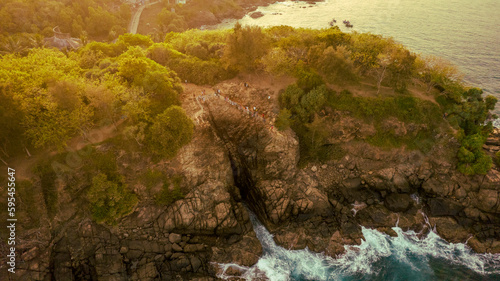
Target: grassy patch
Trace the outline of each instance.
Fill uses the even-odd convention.
[[[349,112],[354,116],[363,120],[368,123],[374,123],[377,133],[368,139],[369,143],[378,147],[389,148],[400,147],[404,145],[409,149],[415,150],[416,149],[427,152],[431,149],[434,143],[434,135],[439,126],[443,122],[441,109],[437,104],[410,96],[382,97],[355,97],[348,91],[344,90],[340,94],[332,93],[327,98],[328,105],[334,109]],[[411,123],[418,125],[425,125],[413,134],[408,133],[401,136],[397,135],[392,129],[383,129],[383,123],[390,117],[396,118],[407,125]]]
[[[153,187],[161,182],[167,182],[167,177],[160,171],[152,169],[148,169],[148,170],[141,175],[140,174],[139,180],[147,189],[148,191]]]
[[[155,196],[156,202],[158,205],[162,205],[167,206],[175,202],[176,201],[185,197],[185,195],[182,191],[180,186],[182,181],[182,177],[178,176],[171,178],[169,181],[165,182],[163,186],[161,191]]]

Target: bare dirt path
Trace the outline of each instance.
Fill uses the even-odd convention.
[[[76,137],[69,141],[64,151],[75,152],[90,144],[98,143],[115,136],[118,132],[117,127],[123,123],[127,119],[122,119],[114,124],[108,125],[90,130],[86,135],[88,137],[80,136]],[[19,156],[7,162],[9,167],[16,169],[16,178],[23,180],[23,179],[28,180],[34,176],[32,171],[35,164],[45,158],[55,155],[61,151],[46,149],[35,153],[30,157],[26,155]]]

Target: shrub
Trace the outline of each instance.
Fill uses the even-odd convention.
[[[482,149],[482,147],[485,141],[485,137],[479,134],[465,136],[461,141],[462,145],[458,151],[457,156],[459,161],[458,168],[459,171],[467,175],[482,174],[486,174],[492,166],[492,160],[490,156],[486,155]]]
[[[275,124],[278,129],[278,130],[283,131],[289,128],[291,124],[291,119],[290,121],[291,114],[289,110],[285,108],[281,110],[276,120]]]
[[[99,223],[104,222],[112,225],[117,223],[118,219],[132,212],[134,207],[138,201],[136,196],[128,190],[124,184],[120,181],[119,182],[108,180],[108,177],[104,173],[100,173],[92,178],[92,184],[87,194],[89,200],[91,205],[91,210],[93,218]]]
[[[249,70],[255,70],[258,65],[258,60],[262,58],[268,51],[269,47],[267,35],[263,33],[260,27],[248,27],[250,26],[242,27],[238,22],[234,28],[234,32],[228,36],[222,60],[226,68],[232,68],[240,71]]]
[[[187,117],[183,109],[178,106],[172,106],[156,117],[150,129],[150,138],[149,145],[152,152],[160,156],[170,158],[174,157],[180,148],[191,141],[194,125],[189,117]]]
[[[123,44],[128,47],[133,46],[137,46],[141,47],[146,48],[150,47],[154,42],[152,40],[149,36],[139,34],[135,34],[125,33],[127,34],[120,35],[118,39],[117,44]]]
[[[102,152],[97,151],[94,147],[88,146],[86,149],[85,147],[86,153],[80,154],[84,156],[83,162],[84,164],[82,169],[86,174],[90,182],[97,172],[105,174],[109,180],[113,181],[117,181],[121,180],[121,176],[117,169],[116,158],[115,154],[112,151]]]
[[[149,190],[153,187],[161,182],[166,182],[166,178],[164,174],[160,171],[152,169],[148,169],[145,173],[141,175],[139,179],[142,184]]]
[[[324,84],[323,80],[319,74],[313,69],[298,65],[300,66],[297,68],[295,76],[296,76],[298,80],[296,81],[297,86],[307,92],[319,86]]]

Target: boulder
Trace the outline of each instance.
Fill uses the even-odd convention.
[[[169,237],[169,241],[172,243],[180,243],[182,240],[182,236],[179,234],[174,233],[170,233]]]
[[[389,210],[382,205],[372,205],[359,211],[356,216],[361,225],[368,227],[375,227],[394,226],[397,220],[397,216],[389,211]]]
[[[250,17],[255,18],[253,19],[259,18],[265,15],[261,12],[259,10],[258,12],[254,12],[250,14]]]
[[[471,235],[451,217],[430,217],[429,220],[431,224],[436,226],[436,230],[438,234],[449,242],[456,243],[464,243]]]
[[[487,189],[481,189],[478,193],[476,206],[477,208],[486,212],[499,212],[500,210],[500,194],[497,190]]]
[[[429,214],[431,216],[457,216],[464,208],[465,207],[460,204],[456,202],[455,203],[452,199],[446,198],[430,198],[429,200],[428,198]]]
[[[410,195],[406,194],[392,193],[385,197],[384,204],[387,208],[388,209],[395,212],[404,212],[408,210],[412,205],[413,204],[413,200],[411,199]]]

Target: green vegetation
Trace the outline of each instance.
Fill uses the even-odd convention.
[[[160,171],[152,169],[148,169],[147,171],[142,174],[139,178],[139,181],[146,187],[148,191],[156,185],[167,180],[165,175]]]
[[[496,118],[496,116],[491,116],[489,112],[494,109],[497,99],[490,95],[484,98],[482,90],[476,88],[472,88],[467,90],[463,89],[461,92],[451,90],[438,97],[437,101],[444,107],[449,120],[451,124],[459,128],[459,138],[461,145],[457,155],[459,161],[458,170],[467,175],[482,174],[486,174],[492,166],[492,160],[490,156],[486,155],[482,148],[488,136],[493,129],[491,121],[486,120],[490,117]],[[459,88],[461,87],[455,87],[451,89]]]
[[[234,28],[234,32],[228,35],[225,49],[222,57],[222,61],[226,68],[236,69],[240,71],[245,70],[253,70],[257,67],[259,59],[266,54],[268,47],[267,39],[265,35],[259,27],[242,27],[238,22]]]
[[[374,145],[382,147],[399,147],[403,145],[410,149],[418,149],[425,152],[429,151],[434,143],[434,136],[439,132],[439,128],[443,121],[440,108],[437,104],[409,96],[383,97],[354,97],[349,91],[344,91],[339,94],[330,95],[328,104],[334,109],[344,111],[349,111],[353,115],[369,123],[372,121],[376,129],[376,134],[368,138],[368,142]],[[387,124],[387,119],[392,117],[408,125],[413,124],[415,131],[402,134],[395,131],[398,126],[397,121],[393,124]]]
[[[173,106],[180,104],[178,95],[182,90],[176,73],[148,58],[146,49],[154,43],[146,36],[128,34],[121,36],[115,44],[92,43],[79,50],[66,56],[61,52],[51,49],[32,49],[25,57],[11,54],[1,57],[0,82],[0,99],[5,110],[1,111],[6,130],[0,133],[1,148],[7,158],[6,150],[20,152],[24,146],[64,148],[69,139],[76,135],[84,135],[93,127],[117,122],[120,118],[128,117],[126,135],[141,145],[147,136],[153,134],[150,130],[158,115]],[[186,134],[193,128],[184,122]],[[177,118],[186,117],[184,112],[177,112]],[[165,154],[156,148],[155,153]]]
[[[169,181],[165,181],[162,187],[162,190],[157,194],[155,198],[157,204],[167,206],[180,199],[184,198],[184,195],[181,189],[180,185],[182,181],[182,177],[174,177]]]
[[[278,130],[283,131],[289,128],[291,124],[291,111],[286,108],[285,108],[281,110],[276,120],[275,124],[278,129]]]
[[[128,190],[121,180],[116,181],[110,180],[104,173],[100,173],[93,177],[91,186],[87,194],[89,200],[91,205],[92,217],[98,222],[104,222],[110,224],[116,224],[119,219],[133,211],[133,209],[138,200],[136,196]]]
[[[110,150],[108,151],[97,151],[93,146],[88,146],[84,151],[82,159],[82,164],[81,171],[83,171],[88,182],[91,182],[96,175],[100,173],[104,174],[110,181],[114,181],[116,182],[121,181],[122,177],[118,170],[116,162],[116,156],[114,152]]]
[[[191,141],[194,124],[185,114],[183,108],[176,106],[174,106],[167,109],[161,114],[157,116],[151,127],[151,134],[149,144],[151,150],[158,155],[170,158],[176,155],[177,151],[184,145]]]
[[[371,144],[383,147],[404,147],[428,152],[435,142],[435,136],[446,126],[445,119],[458,130],[462,148],[458,151],[459,169],[466,174],[485,173],[492,164],[491,159],[480,149],[492,127],[486,122],[496,102],[494,97],[483,97],[481,90],[464,88],[454,67],[436,58],[422,58],[410,52],[392,39],[372,34],[344,33],[337,28],[317,30],[297,29],[285,26],[267,28],[235,26],[232,30],[174,32],[190,26],[189,20],[198,14],[193,5],[199,4],[215,13],[222,13],[239,8],[234,0],[222,1],[192,1],[183,6],[177,6],[175,15],[169,9],[161,11],[162,36],[119,35],[115,43],[87,42],[80,50],[63,52],[34,44],[20,49],[15,38],[18,32],[26,32],[27,26],[16,29],[12,25],[1,26],[3,34],[10,46],[0,58],[0,140],[0,158],[5,159],[29,149],[64,148],[74,136],[87,136],[91,130],[104,125],[116,124],[123,121],[121,135],[109,141],[122,148],[131,148],[155,159],[175,157],[180,148],[191,141],[194,126],[180,106],[181,81],[212,85],[242,73],[260,73],[264,71],[272,75],[286,75],[296,77],[296,83],[286,88],[279,97],[281,111],[276,120],[278,130],[293,129],[299,138],[302,163],[342,157],[344,153],[340,146],[333,143],[333,117],[327,112],[338,111],[345,112],[375,127],[375,133],[366,139]],[[89,0],[87,8],[58,2],[56,11],[64,8],[72,21],[59,24],[63,32],[77,32],[80,14],[84,23],[96,16],[107,18],[101,26],[83,24],[81,34],[87,33],[91,36],[108,36],[112,28],[114,38],[127,14],[126,8],[108,8],[114,1]],[[114,192],[122,190],[123,180],[117,169],[114,152],[98,152],[90,150],[88,156],[84,156],[81,166],[90,182],[101,174],[96,183]],[[57,193],[53,177],[47,168],[39,167],[38,173],[43,184],[45,202],[53,215],[56,211]],[[409,88],[424,83],[430,96],[436,86],[445,90],[435,96],[438,104],[411,96]],[[345,90],[339,93],[330,90],[329,82],[347,88],[363,85],[374,91],[366,97],[356,96]],[[17,20],[20,13],[6,13],[13,7],[25,5],[23,1],[2,1],[0,5],[0,15]],[[38,30],[33,42],[40,42],[44,29],[52,25],[50,17]],[[44,164],[50,168],[71,178],[71,171],[62,166]],[[173,188],[158,197],[178,198]],[[98,218],[106,222],[107,210]],[[399,131],[402,121],[406,126],[403,133]],[[127,213],[121,208],[120,215]]]
[[[94,39],[114,39],[126,32],[126,28],[131,16],[130,7],[118,0],[96,0],[74,1],[40,0],[21,1],[17,0],[0,0],[0,9],[0,39],[2,51],[10,52],[14,51],[18,52],[41,45],[38,35],[48,37],[53,36],[52,28],[59,26],[61,32],[68,33],[73,37],[85,39],[88,37]]]

